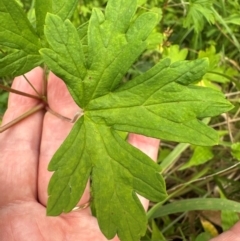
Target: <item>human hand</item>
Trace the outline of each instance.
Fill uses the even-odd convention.
[[[78,240],[85,241],[102,241],[106,239],[99,229],[96,218],[92,216],[89,207],[83,210],[61,215],[57,217],[46,217],[47,190],[47,186],[52,173],[47,171],[47,166],[51,158],[68,134],[73,125],[55,116],[48,112],[39,111],[6,131],[0,135],[0,241],[14,241],[12,240],[24,241],[28,240],[35,241],[45,240],[48,241],[74,241]],[[55,111],[65,116],[73,117],[79,108],[74,102],[66,88],[65,84],[58,78],[50,73],[48,84],[48,102],[50,107]],[[38,103],[38,101],[30,98],[12,94],[10,94],[8,108],[3,119],[3,125],[25,112]],[[155,139],[133,134],[129,135],[129,142],[147,154],[156,161],[158,151],[159,141]],[[43,71],[39,68],[37,68],[27,74],[28,78],[40,93],[42,90],[42,85]],[[23,77],[17,77],[13,83],[13,88],[31,94],[35,94],[33,90],[24,79]],[[88,185],[78,205],[84,204],[90,200],[90,189]],[[148,202],[145,198],[139,197],[146,210],[148,206]],[[117,236],[112,240],[117,241]]]

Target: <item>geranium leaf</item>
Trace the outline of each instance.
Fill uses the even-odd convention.
[[[40,46],[40,42],[33,28],[27,18],[24,12],[18,4],[13,0],[0,0],[0,23],[1,21],[0,30],[0,45],[6,46],[14,49],[18,49],[23,50],[27,53],[38,53]]]
[[[4,58],[0,59],[0,76],[8,75],[15,76],[23,74],[27,72],[35,67],[40,65],[43,61],[39,53],[40,48],[47,45],[44,38],[44,33],[43,29],[47,12],[51,12],[59,16],[64,20],[71,16],[79,0],[71,0],[67,1],[63,0],[43,0],[45,1],[36,0],[35,4],[36,22],[36,31],[29,21],[25,13],[18,3],[14,0],[0,0],[0,45],[11,49],[7,55]]]
[[[102,231],[109,239],[114,237],[117,232],[121,240],[138,240],[139,236],[144,234],[147,222],[145,212],[135,193],[136,192],[154,201],[162,200],[166,197],[164,181],[159,172],[159,166],[137,149],[131,146],[120,137],[116,131],[103,124],[97,124],[86,117],[82,117],[77,122],[61,148],[54,156],[49,166],[49,170],[55,171],[49,185],[49,198],[47,211],[49,215],[58,215],[62,212],[69,212],[78,202],[84,190],[88,178],[91,172],[92,179],[93,197],[100,227]],[[81,148],[78,147],[81,142]],[[130,239],[133,235],[134,239]]]
[[[25,73],[40,64],[42,59],[38,52],[41,47],[41,44],[39,38],[36,33],[26,16],[26,15],[19,5],[13,0],[0,0],[0,45],[12,49],[17,50],[17,52],[10,52],[10,56],[6,55],[3,60],[2,58],[0,65],[4,67],[0,69],[0,75],[3,76],[10,71],[13,67],[13,63],[17,64],[15,70],[10,74],[16,76]],[[7,66],[10,62],[11,67]]]
[[[36,28],[39,35],[39,36],[43,38],[44,36],[44,28],[45,20],[47,12],[52,12],[52,0],[35,0],[35,6],[36,24]]]
[[[46,18],[45,35],[52,49],[41,49],[40,52],[43,58],[50,68],[59,76],[63,79],[69,81],[67,86],[75,101],[81,106],[81,102],[83,95],[83,86],[82,82],[86,75],[87,71],[85,65],[86,65],[82,45],[80,41],[78,33],[76,29],[69,20],[64,21],[59,17],[55,15],[48,13]]]
[[[170,64],[169,58],[161,61],[149,71],[130,81],[112,93],[110,93],[91,101],[87,107],[87,115],[96,122],[103,122],[107,125],[117,130],[132,132],[163,139],[181,142],[187,142],[192,144],[209,146],[218,144],[218,135],[215,130],[202,123],[199,119],[206,117],[217,115],[228,110],[232,107],[220,92],[211,89],[194,86],[184,86],[200,79],[205,74],[208,64],[207,60],[203,59],[190,62],[188,61],[181,61]]]
[[[70,134],[62,147],[61,152],[57,152],[51,162],[48,169],[53,171],[57,169],[58,171],[54,173],[49,185],[49,189],[48,189],[50,196],[48,202],[47,210],[48,214],[54,215],[58,215],[62,212],[69,212],[76,204],[80,198],[83,192],[90,174],[92,163],[88,161],[91,157],[86,149],[87,145],[86,136],[86,129],[84,125],[83,118],[81,118],[74,126]],[[60,200],[65,200],[63,201],[57,202],[56,196],[58,196]],[[66,164],[65,159],[66,157],[69,160]],[[80,156],[81,162],[78,161]],[[81,144],[79,147],[79,142]],[[50,195],[53,193],[55,195]],[[64,152],[64,155],[61,153]]]
[[[83,65],[82,47],[80,47],[80,41],[76,42],[72,41],[66,42],[70,33],[76,40],[77,36],[73,26],[68,20],[62,23],[60,19],[53,15],[48,15],[46,21],[46,29],[45,34],[53,50],[46,49],[40,50],[45,61],[55,73],[66,81],[69,89],[74,96],[75,101],[83,108],[92,99],[105,94],[113,90],[118,86],[127,71],[136,59],[143,51],[147,45],[146,38],[157,23],[158,15],[155,13],[147,13],[140,16],[134,21],[130,22],[131,18],[136,10],[136,1],[131,1],[125,0],[114,3],[108,4],[106,11],[106,19],[100,10],[94,9],[89,23],[88,34],[88,56],[86,65],[88,69],[87,75],[81,64]],[[85,76],[85,80],[82,84],[79,80],[76,87],[76,81],[72,81],[75,76],[74,69],[78,71],[77,76],[81,80]],[[80,94],[79,93],[82,89],[87,90]],[[110,14],[112,10],[116,14]],[[144,24],[148,21],[148,25]],[[74,64],[78,64],[77,68]],[[111,79],[113,81],[105,81]]]
[[[83,192],[88,179],[91,178],[93,200],[99,225],[105,236],[109,239],[113,238],[116,234],[124,241],[136,241],[145,233],[147,221],[145,213],[136,194],[139,194],[153,201],[161,201],[165,199],[166,195],[165,185],[158,166],[148,157],[137,149],[128,144],[123,138],[119,136],[118,131],[133,132],[164,139],[201,145],[213,145],[218,143],[218,135],[214,130],[201,122],[202,118],[219,114],[232,108],[231,104],[227,101],[221,93],[207,88],[192,85],[201,79],[207,69],[208,61],[204,59],[193,61],[181,61],[173,63],[168,59],[162,60],[151,69],[123,85],[122,79],[134,62],[147,46],[147,39],[157,22],[158,14],[149,12],[135,17],[137,1],[124,0],[120,1],[109,0],[105,14],[94,8],[90,22],[77,31],[68,19],[64,21],[59,17],[53,14],[47,14],[46,20],[45,35],[50,47],[39,50],[45,62],[52,71],[64,80],[76,103],[82,108],[83,114],[75,124],[68,137],[53,157],[49,165],[49,170],[54,172],[48,188],[49,198],[47,208],[48,215],[58,215],[62,212],[68,212],[72,210],[79,200]],[[85,37],[87,32],[87,42]]]
[[[42,63],[42,59],[40,55],[38,54],[25,54],[27,53],[21,50],[18,50],[14,52],[9,54],[5,57],[0,59],[0,76],[5,76],[10,74],[12,76],[16,76],[20,74],[25,73],[30,69],[40,65]]]
[[[150,12],[140,15],[135,21],[130,21],[136,9],[136,1],[123,0],[125,1],[117,1],[113,4],[111,0],[106,9],[106,17],[97,9],[94,10],[89,24],[88,43],[88,69],[89,67],[88,75],[91,79],[91,81],[84,82],[87,90],[84,94],[84,106],[86,106],[90,100],[114,90],[119,84],[125,74],[134,62],[147,46],[147,42],[146,40],[156,24],[158,19],[158,14]],[[106,81],[106,79],[110,79],[113,81]]]

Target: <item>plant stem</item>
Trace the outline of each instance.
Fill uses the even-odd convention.
[[[48,70],[46,66],[44,66],[44,70],[43,83],[43,95],[47,103],[47,84]]]
[[[35,92],[40,98],[41,96],[41,95],[32,84],[24,74],[23,75],[24,79],[25,79]]]
[[[71,119],[67,117],[63,116],[60,114],[51,109],[49,106],[46,106],[46,110],[52,114],[65,121],[67,121],[71,123],[75,123],[78,118],[83,115],[83,111],[81,110],[75,114],[75,116]]]
[[[237,119],[232,119],[228,121],[221,122],[216,124],[211,125],[212,129],[213,128],[223,125],[227,124],[228,122],[231,123],[232,123],[240,121],[240,118],[235,118]]]
[[[1,127],[0,128],[0,133],[4,132],[4,131],[18,123],[29,116],[39,111],[40,110],[45,108],[45,104],[41,103],[39,104],[23,114],[12,121]]]
[[[33,95],[23,92],[19,91],[3,85],[1,83],[0,85],[0,89],[6,90],[6,91],[10,92],[24,96],[32,98],[39,100],[43,100],[44,99],[40,96],[37,96]]]

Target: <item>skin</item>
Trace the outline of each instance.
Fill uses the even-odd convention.
[[[61,215],[57,217],[46,217],[47,190],[47,186],[52,173],[48,172],[47,168],[49,161],[66,137],[74,124],[62,120],[48,112],[40,111],[27,118],[0,135],[0,226],[0,241],[24,241],[28,240],[39,241],[106,241],[99,228],[96,218],[91,215],[90,208]],[[72,99],[68,92],[64,83],[58,78],[50,73],[48,84],[48,101],[51,108],[64,116],[73,117],[79,109]],[[3,125],[7,123],[36,105],[38,101],[33,99],[13,94],[10,94],[8,108],[3,119]],[[130,133],[128,142],[138,148],[154,160],[156,160],[159,146],[159,140]],[[240,241],[240,222],[231,229],[210,241]],[[41,82],[42,84],[43,73],[40,68],[37,68],[27,74],[28,78],[40,93],[42,90]],[[32,94],[36,94],[22,77],[16,77],[13,83],[13,88]],[[78,205],[86,203],[90,199],[89,184],[86,189]],[[139,197],[145,209],[148,209],[148,202],[145,198]],[[118,241],[118,236],[111,240]]]

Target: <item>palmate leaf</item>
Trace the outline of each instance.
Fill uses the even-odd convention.
[[[221,93],[210,89],[191,85],[196,81],[200,80],[206,71],[208,64],[206,59],[176,62],[171,64],[169,59],[164,59],[148,71],[125,84],[121,83],[122,79],[132,64],[147,46],[147,39],[159,19],[156,13],[146,13],[134,18],[137,1],[124,0],[120,1],[109,0],[105,14],[94,8],[88,27],[88,45],[83,47],[78,33],[69,20],[64,21],[59,17],[48,13],[46,20],[45,35],[51,48],[46,48],[39,50],[45,62],[52,71],[64,80],[75,101],[82,109],[84,114],[75,124],[71,132],[54,156],[49,165],[49,171],[55,171],[49,184],[49,198],[47,208],[48,215],[58,215],[63,212],[69,212],[77,203],[82,195],[88,179],[92,179],[92,194],[97,217],[101,230],[108,239],[113,238],[117,233],[121,240],[128,241],[138,240],[145,232],[147,222],[145,213],[135,193],[154,201],[162,201],[166,196],[165,184],[160,172],[159,166],[143,153],[129,144],[119,136],[118,131],[132,132],[163,139],[191,143],[197,145],[213,145],[218,143],[218,134],[200,121],[204,117],[217,115],[232,108],[231,104],[227,101]]]

